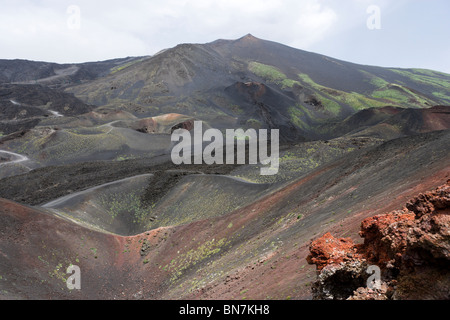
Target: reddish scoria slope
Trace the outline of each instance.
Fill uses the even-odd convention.
[[[406,200],[419,193],[435,187],[450,178],[450,165],[448,155],[449,132],[438,132],[394,140],[367,150],[360,150],[326,165],[305,176],[301,177],[246,206],[221,216],[215,216],[174,227],[165,227],[126,237],[97,232],[80,226],[74,221],[66,221],[38,209],[27,207],[5,200],[0,201],[0,291],[3,298],[174,299],[186,298],[207,299],[284,299],[289,298],[304,299],[311,298],[310,284],[315,280],[315,269],[306,262],[310,240],[316,234],[331,232],[339,237],[357,233],[362,219],[399,208]],[[81,267],[81,291],[69,291],[65,284],[65,270],[70,263]]]
[[[167,238],[170,228],[161,228],[131,237],[125,237],[94,231],[36,208],[26,206],[0,198],[0,299],[122,299],[157,298],[158,288],[163,281],[153,272],[147,273],[143,257],[145,252]],[[66,273],[67,267],[74,264],[81,268],[81,290],[68,290],[66,281],[70,274]]]
[[[184,243],[185,247],[180,250],[178,245],[166,245],[163,251],[175,259],[161,266],[170,272],[177,269],[182,258],[191,257],[190,263],[181,264],[183,275],[171,284],[170,289],[162,295],[167,298],[182,297],[204,299],[240,299],[245,298],[262,299],[311,298],[310,284],[315,279],[315,270],[306,264],[309,241],[315,234],[332,230],[340,235],[353,233],[358,230],[361,219],[377,213],[385,212],[401,206],[406,199],[421,191],[435,187],[450,176],[450,159],[442,147],[448,145],[448,132],[429,135],[400,139],[368,151],[364,151],[328,164],[245,207],[222,217],[195,222],[177,229],[168,239],[169,243]],[[220,241],[223,245],[215,247],[209,241]],[[193,241],[185,243],[186,238]],[[436,140],[437,135],[443,137]]]
[[[0,294],[1,298],[49,299],[72,298],[91,298],[110,297],[119,292],[119,283],[110,280],[116,276],[116,280],[122,278],[117,271],[117,257],[121,239],[115,236],[92,231],[76,224],[51,215],[37,209],[21,205],[5,199],[0,199],[0,276]],[[66,269],[71,264],[79,265],[82,272],[82,290],[69,291],[65,282],[68,276]]]

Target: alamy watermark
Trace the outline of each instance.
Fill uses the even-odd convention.
[[[209,129],[203,132],[203,128],[202,121],[194,121],[193,138],[191,132],[186,129],[177,129],[172,133],[171,142],[179,142],[172,148],[171,157],[174,164],[200,164],[204,163],[209,165],[216,164],[246,164],[246,151],[247,145],[249,150],[248,157],[248,164],[261,164],[260,175],[274,175],[278,173],[279,163],[279,129],[259,129],[258,132],[254,129],[250,128],[245,131],[242,129],[226,129],[225,139],[221,130],[215,129]],[[268,148],[269,139],[270,137],[270,148]],[[235,149],[236,144],[237,146],[236,155],[235,154]],[[204,147],[205,142],[209,144]]]
[[[380,30],[381,28],[381,10],[379,6],[375,5],[371,5],[366,9],[366,13],[370,15],[367,19],[366,21],[366,25],[369,30]]]
[[[381,289],[381,271],[379,267],[375,265],[371,265],[367,268],[366,272],[371,275],[367,280],[366,284],[368,288],[373,290],[377,289]]]
[[[81,10],[79,6],[75,5],[71,5],[67,7],[66,12],[68,15],[67,21],[67,25],[68,29],[73,30],[77,30],[81,29]]]
[[[75,265],[71,265],[67,268],[66,273],[71,274],[66,281],[67,288],[70,290],[76,289],[79,290],[81,289],[81,270],[79,266]]]

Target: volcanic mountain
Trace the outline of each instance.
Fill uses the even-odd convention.
[[[363,219],[400,208],[408,199],[445,183],[450,177],[450,75],[433,70],[386,68],[354,64],[247,35],[237,40],[219,40],[204,44],[181,44],[153,55],[79,64],[60,64],[19,60],[0,60],[0,298],[105,299],[310,299],[316,270],[306,262],[311,239],[331,231],[336,237],[355,236]],[[202,121],[205,128],[280,129],[280,166],[277,176],[260,176],[260,164],[208,165],[175,165],[170,158],[172,132],[177,128],[192,129],[194,121]],[[71,290],[66,286],[67,268],[76,264],[81,270],[82,290]]]
[[[120,71],[84,85],[77,86],[66,89],[85,102],[101,106],[125,109],[140,117],[172,112],[181,113],[201,118],[217,128],[230,125],[249,127],[257,125],[264,128],[279,128],[283,137],[287,140],[318,136],[314,125],[330,119],[342,119],[360,110],[388,106],[407,108],[426,108],[450,103],[448,92],[450,84],[450,75],[428,70],[383,68],[359,65],[292,48],[273,42],[259,39],[251,35],[235,40],[219,40],[206,44],[182,44],[139,62],[135,63]]]
[[[73,94],[87,105],[97,106],[102,113],[122,111],[142,119],[172,113],[181,114],[200,119],[216,128],[278,128],[283,142],[332,138],[336,136],[333,131],[325,128],[331,123],[339,122],[361,110],[387,107],[420,109],[449,104],[450,76],[441,72],[419,69],[401,69],[359,65],[256,38],[250,34],[236,40],[219,40],[205,44],[183,44],[163,51],[153,56],[129,58],[79,64],[59,64],[17,60],[0,60],[0,83],[16,83],[15,91],[25,84],[38,84],[61,89]],[[41,98],[33,104],[28,101],[16,101],[20,95],[15,95],[16,100],[9,98],[3,104],[11,104],[11,100],[30,106],[49,105],[54,100]],[[29,128],[40,123],[34,118],[33,124],[16,128]],[[2,130],[4,134],[14,130],[8,127]],[[23,88],[25,97],[29,89]],[[76,111],[71,111],[64,115],[72,115]]]

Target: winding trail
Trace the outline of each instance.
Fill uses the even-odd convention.
[[[20,82],[13,82],[13,84],[32,84],[50,82],[61,79],[65,77],[71,76],[76,74],[79,70],[80,69],[77,65],[73,65],[64,69],[54,70],[54,75],[48,77],[35,80],[26,81]]]
[[[122,179],[110,182],[100,185],[96,186],[58,198],[42,205],[40,207],[49,208],[56,208],[70,200],[81,195],[86,194],[106,186],[112,185],[128,181],[132,179],[143,177],[149,177],[155,174],[150,173],[148,174],[143,174]],[[250,182],[240,178],[232,176],[226,175],[207,174],[195,172],[193,172],[192,176],[214,176],[237,181],[241,183],[249,184],[254,185],[264,185],[266,184],[261,184]]]
[[[200,174],[195,174],[198,176],[220,177],[225,178],[239,182],[251,185],[264,185],[271,186],[274,184],[270,183],[261,183],[248,180],[236,176],[228,175],[212,174],[208,174],[202,173]]]
[[[140,175],[134,176],[110,182],[100,185],[81,191],[71,194],[62,197],[49,202],[45,204],[41,205],[41,207],[48,208],[54,208],[59,206],[64,203],[73,198],[93,191],[103,187],[128,181],[134,179],[142,177],[149,177],[154,175],[152,174],[142,174]]]
[[[4,150],[0,150],[0,155],[3,153],[5,153],[13,156],[17,158],[17,159],[0,163],[0,166],[7,165],[5,164],[10,164],[24,162],[30,160],[28,157],[12,152]]]
[[[54,117],[63,117],[65,116],[60,113],[56,111],[50,110],[48,111],[51,112]]]
[[[108,134],[115,128],[113,125],[114,124],[123,120],[116,120],[111,122],[98,126],[98,128],[104,127],[108,127],[110,128],[108,132],[105,133]]]

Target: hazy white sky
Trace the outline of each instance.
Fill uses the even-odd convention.
[[[181,43],[204,43],[219,39],[236,39],[248,33],[260,38],[278,42],[301,49],[323,54],[351,62],[391,67],[415,67],[432,69],[450,73],[450,1],[446,0],[137,0],[69,0],[0,0],[0,59],[24,59],[57,62],[80,62],[104,60],[119,57],[149,55]],[[368,22],[377,28],[371,29],[367,27]],[[379,9],[379,15],[373,10],[374,6]]]

